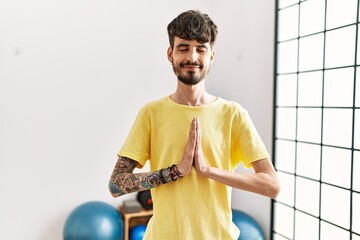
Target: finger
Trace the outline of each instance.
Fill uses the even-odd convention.
[[[201,138],[201,133],[200,122],[198,117],[196,117],[196,130],[197,140],[198,142]]]
[[[196,129],[196,125],[195,118],[193,118],[191,124],[189,132],[189,138],[193,135]]]
[[[199,131],[201,127],[200,126],[200,121],[198,117],[195,117],[196,126],[196,130]]]
[[[193,136],[195,139],[196,141],[197,135],[197,121],[195,117],[192,123],[192,132]]]
[[[198,117],[195,117],[196,126],[196,130],[198,130],[199,126],[199,121]]]
[[[195,131],[196,133],[196,142],[198,145],[199,141],[199,137],[200,135],[199,128],[199,121],[198,117],[195,117],[195,121],[196,127]]]
[[[197,120],[195,116],[192,121],[191,128],[192,130],[196,130],[197,128]]]
[[[189,132],[188,145],[190,148],[194,150],[196,146],[197,140],[196,125],[196,121],[194,117],[193,120],[191,124],[191,127]]]

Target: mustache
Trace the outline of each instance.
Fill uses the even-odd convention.
[[[194,62],[188,61],[186,62],[178,64],[181,66],[179,67],[194,66],[202,68],[203,66],[204,65],[197,63],[199,62]]]

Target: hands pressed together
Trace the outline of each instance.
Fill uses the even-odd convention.
[[[179,171],[185,176],[189,174],[193,166],[198,173],[203,176],[206,176],[209,170],[209,166],[205,160],[204,155],[202,149],[201,140],[201,130],[200,123],[198,117],[194,117],[191,123],[188,140],[182,159],[178,166]]]

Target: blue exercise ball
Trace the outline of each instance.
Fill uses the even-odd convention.
[[[234,223],[240,230],[240,235],[238,239],[239,240],[265,240],[265,237],[263,232],[261,228],[257,222],[250,216],[242,211],[233,209],[232,212],[232,219]]]
[[[146,225],[145,225],[139,224],[141,225],[137,225],[132,228],[130,232],[130,240],[142,240],[144,236],[146,229]]]
[[[94,201],[92,202],[84,203],[73,210],[66,220],[64,228],[63,233],[64,240],[123,240],[123,231],[124,227],[122,218],[118,210],[109,204],[102,202]]]

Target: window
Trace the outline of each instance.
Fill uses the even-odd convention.
[[[360,0],[277,0],[277,27],[275,80],[274,129],[273,159],[283,188],[277,200],[272,201],[272,239],[283,240],[341,239],[360,240],[360,43],[359,16]]]

